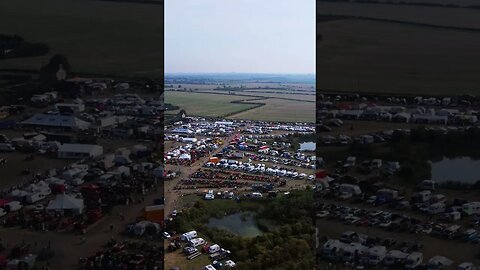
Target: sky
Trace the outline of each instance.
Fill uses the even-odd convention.
[[[165,0],[165,73],[252,73],[295,74],[315,73],[315,0]]]

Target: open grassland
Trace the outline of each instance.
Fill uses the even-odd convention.
[[[231,116],[228,118],[237,119],[255,120],[264,121],[272,121],[295,122],[315,122],[315,102],[309,102],[295,101],[272,98],[268,98],[266,99],[259,100],[255,102],[261,102],[267,105],[249,110]]]
[[[480,29],[480,10],[476,9],[445,8],[443,7],[431,7],[400,5],[385,5],[361,3],[331,2],[317,2],[317,10],[319,14],[330,14],[341,15],[358,16],[383,19],[390,19],[409,22],[423,23],[443,26],[466,27]]]
[[[26,58],[19,58],[0,61],[0,68],[38,70],[42,64],[46,64],[52,55],[58,53],[63,54],[68,58],[74,72],[83,73],[92,73],[128,76],[142,76],[159,77],[163,76],[162,63],[163,59],[161,47],[163,34],[162,5],[155,4],[131,3],[103,1],[49,0],[40,1],[32,0],[19,0],[15,1],[0,1],[0,34],[18,34],[28,41],[46,43],[51,49],[51,53],[45,56]]]
[[[183,92],[165,91],[165,103],[166,103],[178,106],[186,111],[188,115],[219,117],[251,108],[255,107],[257,105],[247,104],[231,103],[231,101],[242,100],[241,97],[230,95],[224,95],[203,93]]]
[[[478,75],[480,71],[480,51],[477,46],[480,42],[480,33],[456,31],[390,23],[350,19],[318,23],[317,30],[322,36],[322,40],[317,43],[317,90],[335,90],[361,92],[428,93],[435,94],[454,94],[479,93]]]

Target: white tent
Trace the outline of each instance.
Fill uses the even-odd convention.
[[[71,211],[74,215],[78,215],[83,212],[84,204],[83,200],[75,198],[69,195],[64,194],[60,194],[56,196],[56,198],[50,201],[46,209],[46,210],[51,211],[66,211],[64,210]]]

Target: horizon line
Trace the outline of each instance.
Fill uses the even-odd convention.
[[[290,73],[286,73],[282,72],[283,73],[267,72],[165,72],[164,75],[181,74],[186,74],[184,75],[193,74],[205,75],[212,74],[244,74],[242,75],[248,74],[267,75],[316,75],[316,73],[304,73],[300,72],[296,73],[294,72]]]

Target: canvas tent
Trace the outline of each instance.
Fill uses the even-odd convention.
[[[64,194],[60,194],[56,196],[56,198],[50,201],[46,209],[48,211],[60,211],[66,214],[78,215],[82,213],[83,212],[84,204],[83,200],[75,198],[69,195]]]

